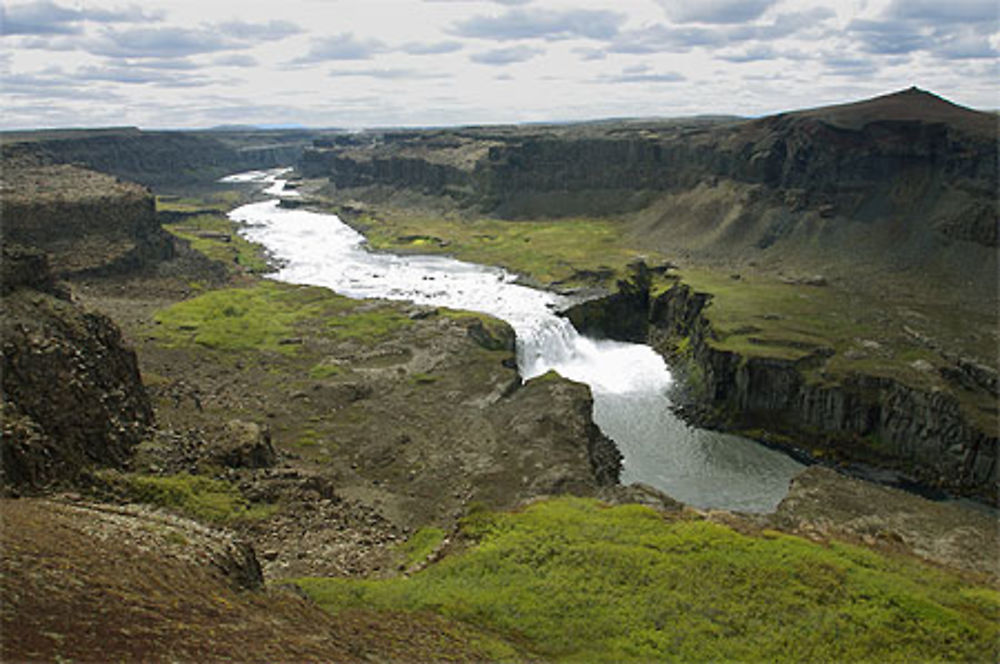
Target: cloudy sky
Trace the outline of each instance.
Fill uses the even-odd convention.
[[[1000,108],[997,69],[1000,40],[997,0],[270,0],[145,0],[137,4],[112,0],[38,0],[0,4],[0,128],[131,125],[149,128],[209,127],[226,123],[355,127],[386,125],[438,125],[584,119],[625,116],[676,116],[709,113],[752,115],[854,100],[916,85],[970,107]]]

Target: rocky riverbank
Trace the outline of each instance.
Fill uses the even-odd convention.
[[[914,387],[889,376],[854,372],[842,374],[827,366],[837,351],[832,347],[803,346],[795,357],[784,357],[766,347],[738,350],[728,347],[708,315],[714,296],[708,292],[699,292],[675,277],[655,295],[651,291],[654,276],[644,263],[637,263],[630,279],[620,281],[618,293],[576,306],[565,313],[578,328],[593,334],[630,341],[647,340],[666,356],[680,379],[675,399],[685,416],[699,425],[746,433],[771,444],[808,450],[812,455],[842,463],[859,463],[900,472],[896,483],[913,483],[977,497],[995,505],[997,476],[997,438],[991,429],[985,429],[969,416],[959,399],[973,400],[965,393],[976,392],[984,402],[996,398],[996,373],[971,362],[954,361],[938,370],[946,388],[930,391]]]

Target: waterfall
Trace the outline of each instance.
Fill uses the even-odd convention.
[[[558,294],[519,285],[514,276],[499,268],[476,265],[441,256],[411,255],[402,256],[368,250],[364,238],[334,215],[279,207],[277,199],[241,206],[230,213],[232,219],[243,224],[242,235],[267,247],[283,265],[271,278],[293,283],[323,286],[349,297],[384,298],[485,313],[507,321],[516,332],[519,373],[527,380],[553,370],[566,378],[589,385],[594,398],[594,421],[618,446],[624,455],[622,482],[645,482],[682,501],[698,507],[759,511],[771,511],[787,492],[788,483],[803,467],[788,457],[743,438],[689,427],[671,412],[667,391],[673,379],[662,357],[646,345],[591,339],[580,335],[567,320],[552,312],[569,303]],[[265,183],[267,194],[280,197],[299,192],[285,192],[279,171],[233,175],[229,181]]]

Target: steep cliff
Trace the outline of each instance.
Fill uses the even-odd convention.
[[[67,294],[56,287],[43,253],[3,244],[3,314],[0,320],[2,345],[3,435],[0,441],[2,484],[4,491],[20,488],[39,488],[51,482],[70,479],[87,465],[122,466],[152,421],[152,409],[141,381],[134,352],[124,346],[118,327],[105,316],[80,309],[70,301]]]
[[[118,272],[137,268],[147,262],[170,257],[174,246],[156,218],[154,197],[145,187],[118,180],[112,176],[69,165],[33,165],[22,160],[6,159],[4,165],[2,179],[2,200],[3,224],[0,233],[4,242],[36,247],[50,253],[54,272],[59,276],[93,272]]]
[[[998,441],[995,428],[983,428],[983,418],[971,418],[960,400],[975,392],[988,401],[996,399],[995,371],[981,366],[981,381],[969,377],[960,388],[926,390],[877,373],[838,373],[827,370],[826,363],[835,351],[821,347],[792,359],[764,353],[747,353],[724,348],[707,314],[714,298],[679,282],[653,298],[649,296],[649,282],[644,271],[637,269],[632,279],[621,284],[621,292],[571,308],[565,315],[591,333],[635,342],[640,326],[634,325],[624,330],[620,321],[645,319],[646,339],[668,358],[679,379],[674,399],[688,417],[703,425],[745,432],[776,444],[800,447],[841,462],[859,462],[902,472],[925,485],[996,500]],[[943,367],[941,373],[962,372],[960,367]],[[625,303],[631,304],[631,313],[623,314]],[[646,301],[635,294],[646,292]]]

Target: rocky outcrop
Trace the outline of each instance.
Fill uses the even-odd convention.
[[[651,275],[648,267],[644,262],[640,261],[629,266],[631,272],[630,277],[617,281],[617,291],[605,297],[584,302],[565,312],[566,316],[581,334],[594,337],[606,337],[622,341],[643,342],[648,338],[650,314],[650,295]]]
[[[768,519],[775,527],[811,538],[844,537],[861,541],[871,546],[900,547],[937,564],[985,575],[995,580],[1000,577],[1000,560],[997,556],[1000,544],[995,514],[986,510],[972,509],[952,501],[930,501],[914,494],[848,477],[824,467],[814,465],[794,478],[787,495]]]
[[[471,184],[470,174],[453,167],[417,158],[396,156],[381,158],[376,157],[367,159],[338,155],[335,151],[313,151],[305,152],[299,165],[305,177],[329,177],[340,187],[359,187],[377,184],[391,184],[395,186],[411,188],[435,194],[456,194],[467,189]]]
[[[0,326],[2,342],[3,392],[2,482],[4,490],[41,487],[51,482],[73,478],[86,465],[121,467],[153,421],[152,409],[141,381],[135,354],[124,345],[119,328],[106,316],[81,310],[53,285],[51,274],[47,272],[44,254],[3,246],[4,279],[4,308]]]
[[[211,460],[225,467],[258,469],[273,466],[277,460],[277,455],[272,445],[270,433],[267,427],[251,422],[240,420],[231,420],[224,425],[219,433],[212,437],[211,448],[208,455]]]
[[[746,356],[716,347],[714,330],[704,313],[712,298],[679,282],[636,312],[648,311],[648,340],[669,359],[680,380],[674,398],[689,417],[704,425],[740,431],[754,431],[775,443],[790,442],[841,461],[858,462],[894,469],[927,485],[996,500],[998,438],[995,433],[978,429],[963,413],[956,397],[946,392],[930,392],[913,388],[890,378],[853,373],[828,382],[809,378],[809,372],[827,357],[822,349],[795,361],[769,357]],[[608,321],[607,337],[636,340],[632,337],[616,337],[622,296],[614,295],[573,308],[566,314],[573,319],[585,314],[593,326]],[[636,284],[626,284],[625,293],[633,293]],[[598,314],[606,303],[606,315]]]
[[[18,244],[39,248],[51,256],[50,266],[58,277],[82,274],[130,272],[150,262],[170,258],[173,254],[173,243],[156,218],[154,197],[145,187],[120,181],[111,176],[68,165],[24,165],[7,161],[3,173],[3,223],[0,236],[5,244]]]

